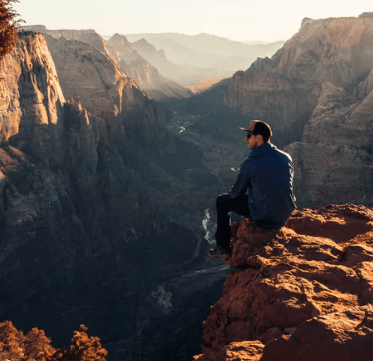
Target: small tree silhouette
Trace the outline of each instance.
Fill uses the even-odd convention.
[[[0,324],[0,361],[106,361],[106,357],[108,353],[106,349],[102,347],[98,337],[88,337],[87,332],[88,328],[84,325],[80,325],[79,331],[74,331],[74,335],[71,340],[70,351],[66,350],[54,349],[51,345],[51,340],[46,336],[44,331],[34,327],[25,337],[22,331],[18,331],[13,325],[11,321],[6,321]]]
[[[8,359],[14,361],[20,361],[24,355],[23,348],[23,332],[16,329],[13,325],[11,321],[6,321],[0,324],[0,360],[4,359],[4,360]]]
[[[24,355],[21,361],[28,361],[32,360],[39,361],[46,361],[50,360],[56,351],[51,345],[51,340],[46,336],[44,331],[34,328],[24,337]]]
[[[9,53],[16,44],[18,39],[17,33],[19,24],[24,20],[14,20],[18,15],[12,8],[12,3],[16,3],[20,0],[0,0],[0,60],[7,54]]]
[[[88,328],[84,325],[80,325],[79,331],[74,331],[74,335],[71,341],[70,347],[70,351],[64,350],[58,350],[54,357],[54,360],[59,361],[106,361],[106,357],[108,353],[106,349],[102,347],[100,341],[98,337],[88,337],[87,332]]]

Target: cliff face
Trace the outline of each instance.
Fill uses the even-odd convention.
[[[29,268],[36,267],[33,272],[26,272],[27,277],[21,281],[34,285],[34,292],[39,291],[35,284],[39,267],[50,267],[62,263],[61,258],[70,258],[60,272],[75,262],[76,250],[83,246],[88,238],[92,241],[84,247],[86,252],[100,252],[96,246],[127,237],[125,232],[133,227],[138,218],[150,216],[151,208],[141,206],[146,193],[137,176],[123,164],[123,160],[100,131],[100,120],[90,117],[79,103],[65,103],[53,62],[43,35],[23,35],[13,56],[7,56],[2,64],[2,91],[3,97],[1,117],[2,151],[2,188],[1,207],[3,215],[1,231],[3,245],[8,244],[11,254],[18,254],[34,247],[45,251],[40,254],[36,251],[30,252]],[[8,281],[18,277],[17,268],[24,270],[23,265],[16,262],[17,267],[6,267],[9,271],[7,277]],[[106,233],[103,224],[112,220],[123,217],[123,221]],[[59,254],[54,258],[48,258],[50,262],[39,262],[39,257],[45,256],[44,252]],[[11,257],[3,257],[4,263],[13,262]],[[115,170],[108,168],[110,163],[116,164]],[[110,245],[106,244],[101,251]]]
[[[165,119],[161,112],[157,112],[159,105],[149,99],[133,80],[119,66],[103,53],[88,44],[75,41],[70,41],[63,38],[56,39],[46,36],[47,42],[55,63],[62,90],[67,98],[78,97],[85,108],[97,117],[100,138],[106,142],[116,143],[119,148],[123,148],[129,131],[132,135],[137,132],[136,138],[143,144],[147,143],[147,148],[151,147],[154,151],[159,153],[167,147],[166,142]],[[123,158],[128,158],[122,149]]]
[[[55,64],[43,34],[21,33],[17,48],[1,62],[0,135],[0,241],[2,251],[0,279],[4,301],[0,313],[3,319],[12,318],[19,328],[39,327],[45,330],[60,344],[82,318],[97,331],[97,335],[106,343],[110,341],[109,350],[122,350],[117,359],[122,359],[140,328],[159,311],[150,295],[169,274],[176,278],[184,272],[183,266],[193,258],[197,244],[195,234],[201,233],[201,219],[204,204],[215,190],[210,188],[214,178],[203,165],[203,155],[195,146],[171,136],[166,128],[164,109],[160,104],[149,99],[127,75],[106,55],[89,45],[73,40],[47,38],[55,58]],[[191,170],[203,175],[196,179],[184,179]],[[180,303],[184,305],[183,290],[176,287]],[[192,195],[196,196],[193,202],[186,202]],[[172,309],[172,317],[180,311]],[[74,95],[75,100],[64,101]]]
[[[296,182],[296,193],[300,207],[316,207],[330,203],[350,202],[371,205],[371,167],[373,143],[371,134],[372,110],[371,102],[373,57],[371,42],[373,38],[373,26],[370,18],[366,16],[355,18],[342,18],[317,20],[305,19],[300,30],[270,59],[265,62],[260,58],[245,72],[236,73],[232,79],[225,100],[226,104],[267,122],[273,127],[275,143],[281,146],[288,145],[285,149],[292,155],[296,166],[295,173],[301,183]]]
[[[371,209],[350,204],[332,205],[316,210],[305,209],[296,212],[280,230],[264,230],[248,220],[233,224],[232,229],[235,239],[232,243],[233,254],[228,263],[236,269],[229,274],[225,283],[225,294],[211,309],[211,314],[204,323],[202,342],[203,355],[195,356],[195,360],[237,360],[287,360],[292,361],[317,360],[370,360],[372,356],[371,344],[373,337],[373,318],[371,305],[373,301],[373,275],[371,263],[373,259],[373,213]]]
[[[53,37],[54,38],[58,39],[62,37],[68,40],[74,40],[83,42],[91,45],[105,54],[111,57],[114,62],[119,63],[121,59],[117,51],[111,46],[93,29],[79,30],[64,29],[58,30],[50,30],[45,28],[45,26],[39,26],[24,26],[23,29],[25,30],[39,32]]]
[[[336,19],[326,19],[308,22],[271,58],[271,62],[260,72],[247,71],[236,73],[233,77],[226,98],[226,104],[272,123],[277,131],[281,132],[281,136],[285,135],[288,142],[295,139],[301,140],[303,127],[317,105],[324,83],[329,83],[337,87],[343,87],[350,92],[362,81],[366,78],[373,66],[373,59],[370,44],[373,34],[373,29],[369,18],[340,18]]]

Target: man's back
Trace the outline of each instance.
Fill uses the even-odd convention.
[[[268,123],[260,120],[252,120],[247,128],[239,128],[247,133],[244,141],[252,152],[242,165],[235,184],[229,192],[219,195],[216,200],[217,218],[217,230],[215,234],[217,246],[209,250],[209,257],[230,257],[231,253],[230,242],[230,230],[229,215],[231,211],[251,219],[264,228],[280,228],[284,225],[295,209],[295,197],[293,193],[293,179],[294,173],[292,160],[290,156],[270,143],[270,139],[273,133]]]
[[[252,150],[247,160],[242,164],[240,174],[238,178],[239,180],[228,194],[234,198],[247,191],[249,200],[250,218],[260,226],[266,228],[281,228],[295,209],[295,197],[293,193],[293,179],[294,171],[291,157],[286,153],[277,149],[277,147],[270,143],[265,143]]]

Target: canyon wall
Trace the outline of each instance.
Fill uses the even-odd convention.
[[[372,205],[372,135],[371,127],[372,119],[372,85],[373,51],[371,45],[373,38],[372,13],[366,13],[356,18],[333,18],[317,20],[305,19],[301,28],[272,58],[259,59],[247,71],[235,73],[229,85],[229,89],[225,99],[226,104],[256,118],[266,121],[272,126],[274,133],[273,141],[291,154],[294,160],[296,177],[295,190],[299,207],[316,207],[330,203],[350,202],[368,205]]]
[[[3,250],[0,262],[3,270],[0,275],[2,302],[0,318],[12,320],[21,330],[36,327],[43,329],[60,345],[67,343],[65,338],[80,323],[86,323],[113,355],[112,360],[134,357],[130,350],[144,324],[153,325],[155,314],[169,324],[187,306],[192,314],[197,306],[185,301],[183,287],[171,286],[178,298],[177,308],[166,309],[151,293],[169,277],[177,278],[204,262],[196,256],[197,235],[203,236],[202,219],[206,202],[213,198],[215,178],[204,165],[203,152],[194,145],[171,135],[166,127],[164,107],[148,97],[128,75],[107,55],[86,43],[61,37],[57,39],[32,32],[21,32],[17,48],[1,61],[0,136],[0,244]],[[220,293],[221,274],[204,277],[201,281],[208,290]],[[163,353],[162,344],[148,339],[149,352]],[[195,332],[194,319],[188,324],[179,323],[178,328],[191,327]],[[189,177],[191,171],[200,176]]]

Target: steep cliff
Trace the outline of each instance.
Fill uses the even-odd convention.
[[[86,109],[101,120],[99,128],[102,141],[109,135],[111,143],[118,138],[118,146],[127,140],[127,132],[137,133],[136,137],[143,143],[147,143],[147,147],[151,146],[154,151],[160,152],[166,148],[165,120],[161,113],[157,113],[158,104],[150,100],[134,81],[119,66],[103,53],[97,49],[85,43],[67,40],[63,37],[56,39],[46,35],[47,42],[57,69],[62,90],[67,98],[78,97]]]
[[[18,49],[2,62],[2,88],[3,100],[1,104],[2,166],[2,191],[1,206],[3,217],[1,230],[3,246],[8,246],[12,255],[29,253],[30,259],[25,263],[14,262],[13,257],[3,257],[4,264],[14,263],[3,276],[9,280],[18,278],[17,272],[25,272],[25,266],[30,267],[22,281],[30,285],[34,293],[39,291],[35,284],[41,285],[40,267],[44,268],[43,277],[50,277],[46,269],[61,265],[61,274],[79,260],[75,256],[80,248],[85,254],[106,252],[110,244],[123,239],[136,222],[143,218],[143,225],[135,226],[136,230],[145,229],[145,220],[153,212],[149,206],[142,206],[146,197],[146,192],[138,177],[123,164],[123,160],[116,149],[108,146],[108,142],[100,131],[100,124],[90,117],[80,103],[65,103],[53,62],[43,35],[21,35]],[[107,225],[118,218],[123,220],[108,230]],[[108,169],[110,163],[116,164],[115,169]],[[55,254],[55,257],[43,258],[48,254]],[[17,288],[8,294],[17,294]]]
[[[373,145],[371,133],[372,113],[371,97],[372,85],[373,54],[371,44],[373,37],[373,24],[368,13],[357,18],[333,18],[317,20],[305,19],[300,30],[270,59],[259,59],[247,71],[236,73],[233,77],[225,100],[226,104],[267,122],[274,128],[274,143],[283,146],[293,143],[286,148],[294,158],[296,178],[300,181],[295,184],[299,207],[316,207],[330,203],[350,202],[360,204],[371,205],[372,150]]]
[[[169,277],[176,278],[201,263],[195,256],[197,244],[196,234],[202,234],[201,218],[206,200],[215,190],[210,186],[214,178],[203,165],[203,154],[198,148],[171,135],[166,128],[164,109],[160,104],[149,99],[115,62],[90,45],[73,40],[47,38],[52,47],[62,43],[65,51],[57,52],[55,64],[43,34],[21,33],[18,47],[1,62],[0,132],[1,136],[0,153],[0,245],[2,250],[0,282],[3,286],[1,292],[4,301],[0,310],[0,318],[13,320],[22,330],[37,326],[47,331],[59,345],[66,343],[65,338],[78,323],[85,322],[111,351],[121,350],[112,360],[134,357],[127,352],[143,324],[150,323],[159,310],[156,298],[150,294]],[[168,321],[181,313],[180,309],[173,309],[161,318]],[[175,291],[183,307],[190,307],[184,301],[183,290],[176,287]],[[183,179],[191,169],[202,175],[197,179]],[[216,278],[206,278],[206,286],[214,288]],[[75,99],[65,101],[65,97],[74,95]],[[193,195],[194,202],[184,202]],[[189,264],[191,259],[197,260],[193,265]]]
[[[202,342],[202,354],[193,358],[200,361],[219,360],[241,361],[248,360],[267,361],[272,360],[305,361],[318,360],[323,361],[356,360],[367,361],[372,359],[373,321],[373,270],[371,264],[373,257],[373,211],[363,206],[345,205],[331,205],[315,210],[306,209],[296,212],[280,230],[266,230],[247,220],[231,225],[235,240],[231,242],[234,252],[228,263],[234,268],[225,281],[225,295],[211,309],[210,315],[204,323]]]
[[[42,33],[53,37],[57,39],[62,37],[68,40],[75,40],[90,44],[91,45],[105,54],[112,58],[113,62],[120,63],[121,59],[118,53],[114,48],[109,45],[107,41],[102,38],[96,31],[92,29],[80,30],[67,29],[55,30],[51,30],[42,25],[33,25],[29,26],[23,26],[22,29],[29,31],[33,31]]]

